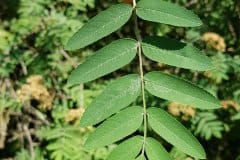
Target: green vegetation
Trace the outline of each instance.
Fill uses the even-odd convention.
[[[204,158],[204,152],[196,139],[198,139],[206,152],[207,160],[220,160],[229,159],[238,160],[240,156],[239,142],[240,98],[240,32],[239,28],[240,20],[239,2],[234,0],[213,1],[205,1],[167,0],[165,2],[153,0],[143,0],[137,5],[138,27],[143,40],[141,44],[135,41],[134,25],[134,19],[130,18],[133,8],[127,4],[116,4],[121,1],[99,0],[34,0],[6,0],[0,2],[0,131],[0,159],[33,160],[78,160],[102,160],[107,158],[111,160],[132,158],[142,159],[138,152],[142,149],[142,142],[145,142],[145,154],[150,160],[160,158],[182,160],[191,159],[188,155],[195,157]],[[145,74],[145,97],[148,115],[147,136],[153,138],[144,138],[138,135],[144,135],[147,127],[141,126],[142,121],[143,101],[141,97],[141,85],[139,79],[139,61],[136,54],[140,44],[142,48],[142,69]],[[96,25],[87,23],[91,18],[100,13],[107,16],[113,12],[116,14],[102,19]],[[177,7],[167,2],[177,3],[193,11],[187,11],[183,8],[174,8],[175,13],[171,15],[172,7]],[[221,102],[221,108],[214,110],[205,110],[211,108],[218,108],[218,103],[212,94]],[[163,11],[155,13],[156,7],[155,3],[159,3]],[[87,73],[92,64],[99,67]],[[112,58],[108,63],[100,64],[109,58],[109,53]],[[104,31],[100,33],[102,23],[105,24]],[[67,43],[77,30],[72,42]],[[82,43],[78,43],[78,33],[81,37]],[[108,8],[116,7],[107,14]],[[119,19],[114,24],[110,19]],[[96,125],[107,118],[104,124]],[[174,56],[178,52],[185,56]],[[108,126],[114,126],[116,130],[109,129]],[[99,30],[95,36],[88,36]],[[86,83],[84,84],[70,86],[70,84]],[[170,127],[162,133],[163,127]],[[86,75],[78,78],[84,71]],[[191,96],[187,100],[181,97]],[[122,124],[114,123],[115,119]],[[110,110],[102,110],[106,106]],[[127,151],[132,146],[131,153]],[[189,86],[184,89],[183,84]],[[161,88],[162,92],[154,88]],[[172,118],[171,113],[178,121]],[[119,102],[119,97],[124,100]],[[200,17],[201,21],[193,13]],[[101,108],[97,107],[100,102]],[[130,105],[134,107],[125,108]],[[109,118],[117,112],[119,113]],[[133,135],[125,138],[129,134]]]

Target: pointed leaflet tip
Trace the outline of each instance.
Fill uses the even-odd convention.
[[[83,48],[95,42],[108,35],[112,33],[118,29],[126,23],[130,18],[132,14],[132,6],[128,4],[121,3],[121,4],[114,5],[104,11],[101,12],[96,16],[91,19],[72,36],[64,48],[69,51],[71,51]]]

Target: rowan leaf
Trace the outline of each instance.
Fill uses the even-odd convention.
[[[168,142],[183,152],[195,158],[204,159],[206,158],[206,154],[203,148],[196,138],[192,135],[190,131],[188,130],[179,122],[173,117],[163,110],[161,109],[152,107],[148,109],[148,120],[150,125],[155,132]]]
[[[168,100],[173,101],[184,104],[194,107],[202,109],[215,109],[220,107],[220,104],[218,100],[212,95],[206,91],[195,85],[189,82],[176,77],[165,73],[155,71],[153,72],[147,73],[144,78],[145,80],[146,88],[149,92],[155,96]]]
[[[193,46],[193,45],[180,42],[168,38],[162,37],[152,36],[154,37],[146,37],[143,41],[142,46],[144,55],[145,55],[150,59],[158,62],[167,64],[173,66],[189,69],[201,71],[204,71],[212,69],[214,67],[212,63],[211,64],[211,59],[209,58],[202,52],[198,49]]]
[[[135,159],[136,160],[146,160],[145,156],[140,155],[140,156]]]
[[[84,127],[97,124],[110,116],[115,113],[131,104],[140,94],[141,90],[140,78],[139,75],[135,74],[131,74],[122,77],[116,80],[109,84],[106,88],[99,96],[95,98],[91,104],[87,108],[81,120],[81,126]]]
[[[104,37],[112,33],[118,29],[122,26],[128,21],[132,14],[132,6],[128,4],[118,4],[112,6],[94,17],[86,24],[75,33],[70,39],[65,47],[66,50],[74,50],[86,47],[87,45],[91,44]]]
[[[110,73],[126,65],[133,60],[136,55],[137,49],[137,45],[135,40],[129,39],[122,39],[114,42],[96,52],[93,56],[89,57],[86,61],[79,65],[71,74],[68,80],[68,85],[73,85],[88,82]]]
[[[130,138],[123,142],[114,149],[110,154],[106,160],[134,160],[140,152],[143,144],[143,137],[139,136],[135,136],[135,137]]]
[[[158,160],[162,159],[166,160],[170,160],[172,159],[169,154],[161,144],[162,143],[160,143],[156,140],[150,137],[148,137],[146,141],[146,153],[149,160]]]
[[[134,107],[130,107],[120,112],[112,117],[108,119],[104,122],[91,134],[90,135],[86,142],[85,147],[87,149],[93,149],[102,147],[113,143],[133,133],[134,132],[141,126],[143,118],[143,111],[141,107],[135,106]]]
[[[193,12],[175,4],[161,0],[140,0],[137,4],[137,15],[141,18],[145,20],[155,22],[167,24],[175,26],[188,27],[194,27],[202,25],[202,23],[198,16],[193,13]]]

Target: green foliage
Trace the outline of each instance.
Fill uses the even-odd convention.
[[[215,66],[214,69],[211,70],[207,72],[207,75],[214,81],[216,82],[214,83],[220,83],[225,80],[228,80],[229,78],[227,74],[226,73],[228,72],[229,68],[230,67],[226,64],[227,60],[225,56],[223,54],[219,53],[217,54],[212,57],[213,59],[213,65]]]
[[[17,153],[16,158],[16,160],[24,160],[22,159],[27,160],[31,160],[31,156],[29,152],[26,150],[22,149],[21,151]],[[34,151],[35,156],[36,158],[34,159],[39,160],[44,160],[44,159],[41,152],[39,148],[36,148]]]
[[[174,148],[171,149],[170,154],[172,158],[172,159],[177,160],[185,160],[190,157],[188,157],[188,156],[181,151],[174,147]]]
[[[82,48],[106,36],[120,28],[123,25],[128,21],[131,15],[132,9],[130,5],[124,4],[117,4],[119,5],[114,5],[108,9],[102,12],[95,17],[91,19],[91,21],[81,28],[69,41],[66,47],[64,47],[68,50],[74,50]],[[89,33],[91,33],[91,36],[89,36]]]
[[[221,107],[218,101],[218,100],[209,93],[194,85],[188,82],[173,76],[160,72],[151,72],[145,75],[146,86],[146,89],[152,94],[161,98],[168,99],[166,100],[176,101],[180,103],[191,105],[198,108],[205,109],[213,109]]]
[[[91,134],[87,140],[85,146],[88,149],[102,147],[113,143],[119,140],[120,140],[136,131],[140,126],[141,126],[143,117],[142,114],[142,110],[140,107],[136,106],[134,107],[130,107],[120,112],[114,116],[108,119],[99,126],[94,133]]]
[[[152,60],[162,63],[168,64],[169,65],[183,68],[187,68],[195,70],[204,71],[213,68],[213,66],[210,61],[209,58],[196,48],[189,44],[182,43],[177,41],[162,37],[148,37],[143,40],[143,51],[146,56]]]
[[[147,0],[149,1],[144,0],[140,0],[137,5],[137,15],[141,18],[145,20],[161,23],[168,24],[175,26],[190,27],[194,27],[202,25],[201,21],[195,14],[188,10],[175,4],[160,0]]]
[[[160,109],[156,108],[150,108],[148,109],[149,119],[149,123],[153,130],[158,134],[164,139],[176,147],[180,150],[189,155],[196,158],[203,159],[207,156],[204,150],[201,145],[193,135],[183,126],[179,122],[164,111]]]
[[[211,139],[212,137],[221,138],[222,138],[222,136],[223,132],[228,130],[228,127],[221,121],[218,118],[214,113],[210,112],[203,112],[198,114],[196,115],[198,116],[194,117],[192,124],[192,130],[193,130],[195,135],[199,135],[203,138],[207,140]]]
[[[170,143],[193,157],[202,159],[206,158],[206,154],[202,146],[192,134],[177,121],[166,113],[166,112],[156,108],[151,108],[147,110],[145,95],[145,84],[147,90],[154,95],[169,100],[176,101],[204,109],[212,109],[219,108],[219,102],[212,95],[200,88],[188,82],[160,72],[153,72],[147,73],[144,77],[141,50],[143,45],[143,52],[153,59],[164,60],[160,62],[191,69],[206,70],[212,67],[211,60],[189,45],[181,43],[177,44],[169,39],[169,43],[175,43],[177,46],[164,45],[162,38],[154,38],[155,45],[160,42],[162,46],[155,47],[160,53],[162,48],[170,52],[168,56],[154,55],[149,56],[149,54],[158,54],[146,48],[150,46],[149,41],[152,43],[153,39],[149,39],[146,43],[141,43],[141,37],[137,17],[138,16],[146,20],[180,26],[198,26],[202,24],[197,16],[185,9],[167,2],[153,0],[149,1],[145,0],[141,0],[136,7],[136,1],[133,2],[133,8],[129,9],[129,5],[115,5],[93,18],[74,35],[69,41],[66,48],[70,50],[78,49],[86,46],[113,32],[130,18],[129,10],[134,10],[133,14],[134,18],[134,29],[138,43],[132,40],[120,40],[111,44],[97,52],[85,62],[73,71],[69,78],[69,84],[79,84],[90,81],[114,71],[132,61],[135,56],[136,51],[138,52],[140,71],[140,78],[137,77],[126,86],[124,80],[116,80],[115,84],[109,85],[104,93],[99,96],[87,110],[85,115],[82,120],[84,126],[98,123],[130,104],[135,99],[141,84],[143,106],[143,110],[139,107],[131,107],[123,110],[108,119],[98,126],[95,132],[90,135],[85,145],[87,149],[105,146],[120,140],[136,131],[141,125],[143,120],[144,133],[142,151],[140,157],[144,158],[144,153],[146,150],[146,146],[156,148],[157,143],[147,139],[147,126],[148,122],[155,132],[159,134],[164,139]],[[184,65],[177,65],[174,61],[179,59],[180,56],[188,66]],[[148,148],[147,152],[148,158],[154,159],[158,153],[150,152]],[[116,20],[115,15],[109,18],[110,13],[116,13],[124,11]],[[126,159],[131,159],[136,158],[132,154],[128,153]],[[125,151],[125,148],[119,147],[116,152],[121,153]],[[160,151],[167,157],[167,152],[161,149]],[[120,102],[121,102],[117,109],[112,108]],[[118,20],[123,16],[128,15],[122,20]],[[118,88],[114,94],[115,85]],[[113,92],[113,99],[109,97]],[[190,55],[192,51],[194,51],[194,55]],[[108,20],[100,22],[101,19]],[[194,59],[195,63],[187,63],[193,61]],[[130,55],[121,57],[118,57],[123,55]],[[108,96],[111,100],[106,100]],[[187,57],[186,60],[181,57]],[[124,96],[131,96],[127,98]],[[182,56],[177,55],[182,54]]]
[[[133,60],[133,59],[136,55],[137,49],[135,40],[127,39],[122,39],[124,40],[119,40],[112,43],[102,49],[98,51],[92,56],[82,64],[77,67],[71,74],[68,82],[70,85],[83,83],[94,80],[95,79],[112,72],[124,66]]]
[[[102,121],[130,104],[140,95],[141,85],[140,87],[139,77],[138,75],[132,74],[133,75],[129,75],[122,77],[108,85],[106,89],[95,99],[92,102],[86,111],[82,118],[81,122],[81,126],[85,126],[94,125]],[[123,88],[125,89],[123,92]]]
[[[123,142],[114,149],[111,153],[107,159],[108,160],[114,160],[131,159],[135,159],[135,158],[139,153],[142,147],[143,143],[143,137],[139,136],[137,136],[130,138]],[[131,149],[131,152],[129,152],[129,149]]]
[[[136,160],[146,160],[145,156],[140,156],[135,159]]]
[[[49,152],[51,156],[50,157],[51,159],[58,160],[74,160],[83,159],[90,160],[93,155],[96,159],[102,159],[97,157],[106,157],[108,153],[109,148],[98,148],[98,150],[94,150],[96,154],[99,150],[101,152],[101,156],[91,153],[94,151],[92,150],[87,152],[82,148],[85,141],[92,129],[90,128],[82,128],[78,126],[66,126],[60,127],[60,126],[56,128],[44,128],[39,131],[39,136],[48,142],[52,142],[46,146],[47,152]]]
[[[149,159],[150,160],[160,159],[171,160],[171,158],[168,153],[162,145],[156,140],[152,138],[147,138],[146,143],[146,153]]]
[[[140,93],[142,75],[132,78],[137,85],[126,80],[122,83],[118,82],[128,74],[139,73],[139,62],[136,56],[137,50],[147,57],[142,57],[142,68],[146,75],[149,71],[160,70],[169,75],[173,74],[182,79],[192,81],[220,99],[223,107],[216,111],[205,111],[182,105],[181,109],[177,106],[170,112],[169,107],[169,102],[164,99],[158,99],[148,92],[144,83],[146,107],[159,107],[168,111],[175,116],[200,139],[202,144],[206,151],[208,160],[239,159],[240,151],[237,145],[240,140],[239,131],[240,78],[239,37],[239,2],[235,0],[214,0],[208,1],[196,0],[192,1],[184,0],[139,0],[135,9],[129,5],[123,4],[113,5],[122,0],[33,0],[6,0],[0,2],[0,133],[0,159],[33,160],[54,160],[58,159],[65,160],[77,158],[83,160],[105,160],[115,145],[86,151],[83,147],[84,142],[95,129],[91,127],[83,128],[79,127],[87,119],[86,126],[90,125],[101,126],[101,122],[117,115],[130,106],[143,106],[143,99]],[[179,160],[194,159],[163,141],[147,124],[149,117],[145,117],[143,125],[132,134],[115,143],[120,147],[107,158],[116,159],[124,159],[141,160],[162,158],[167,152],[162,153],[160,142],[169,152],[173,160]],[[124,45],[111,49],[111,55],[119,55],[127,48],[134,45],[135,52],[131,60],[126,58],[122,65],[112,71],[110,65],[119,65],[119,58],[105,66],[106,72],[96,71],[91,74],[98,75],[96,82],[70,86],[66,83],[72,69],[87,62],[96,56],[94,52],[96,49],[99,56],[110,51],[98,52],[100,48],[106,46],[117,39],[130,41]],[[52,97],[42,101],[52,101],[48,108],[40,108],[40,101],[32,98],[26,101],[20,101],[24,94],[19,94],[19,90],[27,86],[28,78],[36,74],[42,77],[42,84]],[[103,10],[107,11],[109,6],[118,9],[113,11],[108,15],[91,28],[85,26],[86,22]],[[88,31],[81,35],[74,46],[65,45],[71,36],[79,30],[78,35],[84,27]],[[196,28],[184,28],[175,26],[187,26],[201,24],[201,22],[194,14],[195,11],[205,24]],[[204,41],[204,35],[210,33],[218,36],[212,37],[214,42]],[[132,39],[123,39],[135,37],[136,27],[138,27],[142,37],[138,38],[138,42]],[[81,50],[70,52],[64,50],[63,45],[70,50],[75,50],[67,47],[81,48]],[[32,93],[40,95],[39,89],[31,90],[25,96]],[[136,12],[139,16],[138,26],[134,23]],[[76,81],[86,79],[80,72]],[[80,46],[87,43],[92,44],[89,48],[85,49]],[[149,139],[155,142],[157,147],[150,147]],[[183,118],[190,111],[191,115],[188,119]],[[109,24],[104,29],[99,24]],[[180,5],[192,10],[193,12],[178,6]],[[100,79],[100,73],[104,73],[104,77]],[[160,21],[165,24],[151,23]],[[148,137],[144,140],[145,130]],[[82,114],[87,107],[83,119]],[[102,32],[92,34],[97,30]],[[142,116],[149,116],[149,112]],[[136,92],[131,94],[135,87]],[[202,48],[203,52],[196,48]],[[211,62],[206,56],[210,56]],[[174,47],[179,49],[173,51]],[[101,116],[100,120],[96,121]]]
[[[86,159],[86,157],[91,157],[82,149],[80,149],[82,146],[84,142],[83,136],[82,135],[81,128],[77,127],[69,126],[66,127],[52,128],[47,128],[43,129],[39,132],[39,136],[44,139],[45,139],[52,142],[50,144],[46,146],[46,148],[51,154],[51,159],[61,160],[64,159],[74,160],[78,159],[82,157],[82,158]]]

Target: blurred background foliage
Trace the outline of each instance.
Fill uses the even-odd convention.
[[[93,82],[70,88],[66,86],[66,80],[71,70],[98,49],[107,44],[114,39],[125,37],[134,37],[131,21],[115,33],[109,36],[85,49],[68,53],[64,51],[63,46],[72,34],[92,17],[117,1],[107,0],[0,0],[0,159],[7,160],[103,160],[116,145],[85,152],[83,145],[86,138],[94,129],[94,127],[83,128],[79,127],[81,117],[85,109],[91,102],[104,88],[109,81],[126,73],[138,72],[137,61],[124,68]],[[216,69],[201,73],[173,67],[144,60],[144,66],[145,72],[153,69],[176,74],[199,85],[218,97],[222,105],[221,109],[214,111],[205,111],[196,109],[176,103],[164,101],[148,95],[148,106],[162,107],[177,118],[198,137],[205,148],[208,155],[208,160],[240,160],[240,154],[240,44],[240,1],[236,0],[168,0],[191,9],[200,16],[205,24],[198,28],[181,28],[141,21],[140,26],[143,35],[157,35],[166,36],[193,44],[204,50],[206,54],[212,58]],[[191,160],[192,158],[187,156],[160,139],[167,148],[175,160]]]

